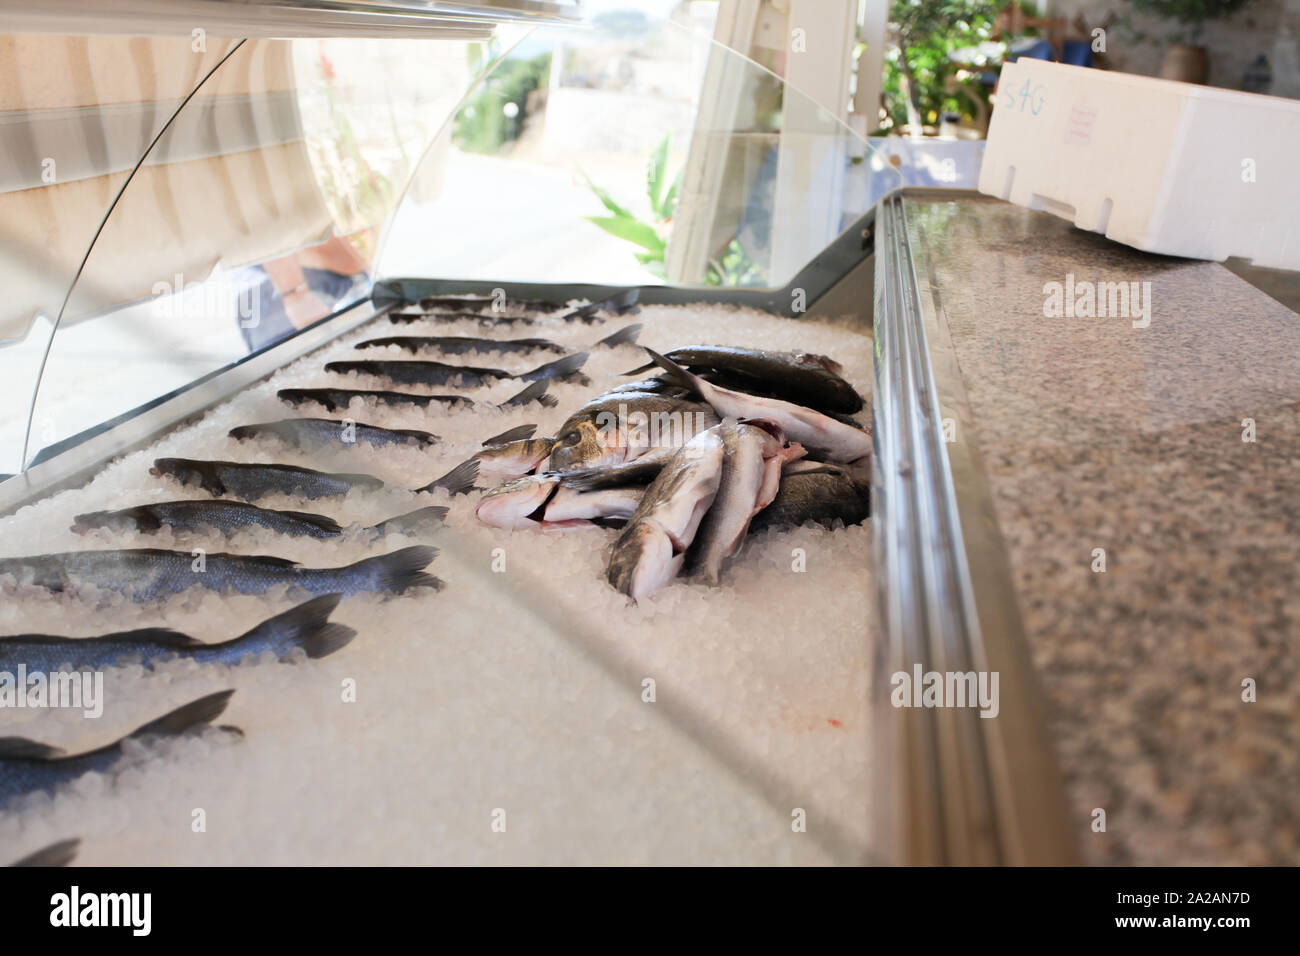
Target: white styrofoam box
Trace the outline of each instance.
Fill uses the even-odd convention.
[[[1239,256],[1265,267],[1300,269],[1300,101],[1021,58],[1002,67],[979,183],[980,191],[1029,208],[1051,212],[1082,228],[1146,251],[1207,260]]]

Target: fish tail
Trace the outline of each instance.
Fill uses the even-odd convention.
[[[536,432],[537,424],[524,424],[508,430],[484,440],[481,446],[486,447],[505,444],[515,441],[529,438]]]
[[[79,838],[72,838],[54,843],[39,850],[10,864],[9,867],[62,867],[68,865],[76,856],[81,842]]]
[[[701,394],[701,380],[671,360],[646,346],[641,346],[652,359],[653,364],[658,366],[665,372],[665,376],[671,383],[687,389],[696,394]]]
[[[55,759],[65,753],[64,749],[54,746],[48,745],[22,737],[0,737],[0,760],[13,759],[36,761],[46,761]]]
[[[238,650],[246,646],[251,653],[269,647],[283,660],[295,647],[303,647],[309,657],[314,659],[326,656],[346,645],[355,637],[356,632],[348,627],[330,623],[329,618],[341,599],[342,594],[334,593],[319,596],[266,620],[245,634],[226,643],[224,648]]]
[[[442,506],[429,506],[414,511],[395,516],[370,526],[367,530],[377,533],[382,536],[392,531],[396,531],[408,533],[413,529],[425,524],[444,523],[449,508]]]
[[[420,488],[414,489],[415,492],[431,492],[441,489],[448,491],[450,495],[466,493],[473,489],[474,483],[478,476],[480,462],[472,458],[463,462],[441,477]]]
[[[179,735],[203,725],[209,724],[224,712],[232,695],[236,692],[233,689],[210,694],[182,706],[138,728],[127,736],[131,738],[152,735]]]
[[[342,527],[337,521],[324,515],[295,511],[285,511],[284,514],[298,521],[308,524],[329,535],[337,535],[342,533]]]
[[[359,575],[368,582],[372,590],[382,592],[401,593],[412,587],[429,587],[440,589],[443,583],[437,578],[423,571],[437,556],[438,550],[425,544],[401,549],[391,553],[361,560],[343,570],[346,575]]]
[[[611,348],[626,344],[635,344],[638,337],[643,328],[643,323],[634,323],[596,342],[593,347],[606,347]]]
[[[558,406],[558,400],[553,396],[545,394],[549,385],[548,380],[542,379],[532,383],[515,395],[500,404],[504,407],[521,406],[535,400],[539,402],[545,407],[554,407]]]
[[[545,364],[516,376],[524,380],[533,381],[548,379],[560,379],[572,376],[578,373],[589,356],[588,352],[579,352]]]

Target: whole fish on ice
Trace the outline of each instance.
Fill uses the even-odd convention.
[[[155,549],[92,550],[0,559],[0,577],[12,575],[18,585],[37,586],[56,593],[89,586],[125,593],[137,602],[151,602],[198,586],[215,592],[259,595],[283,584],[315,594],[401,593],[412,587],[441,587],[440,580],[422,571],[437,555],[436,549],[426,546],[414,546],[333,568],[306,568],[291,560],[265,555],[207,554]]]
[[[440,394],[426,395],[394,391],[324,388],[289,388],[278,390],[277,397],[289,405],[317,404],[332,412],[348,409],[354,400],[360,400],[364,408],[366,402],[373,400],[377,405],[392,406],[409,406],[427,408],[433,405],[454,405],[493,408],[520,407],[536,400],[545,407],[555,407],[558,403],[554,396],[546,394],[549,383],[545,379],[530,384],[515,395],[499,403],[477,402],[462,394]]]
[[[407,361],[368,360],[364,361],[337,361],[326,363],[324,371],[342,374],[354,373],[388,380],[405,385],[440,386],[455,382],[462,387],[480,387],[501,379],[516,379],[531,381],[549,379],[579,382],[584,385],[590,381],[580,371],[589,353],[579,352],[521,373],[513,373],[499,369],[470,366],[461,366],[432,361],[411,360]]]
[[[342,596],[331,594],[317,597],[266,620],[240,636],[219,643],[205,643],[180,632],[164,628],[146,628],[84,638],[29,634],[0,637],[0,669],[12,673],[22,664],[30,671],[54,672],[67,666],[74,670],[107,668],[128,660],[138,660],[146,666],[166,657],[184,656],[200,663],[240,664],[243,660],[269,651],[283,661],[300,647],[312,659],[324,657],[347,645],[357,634],[353,629],[329,621]]]
[[[324,473],[301,467],[278,464],[252,464],[223,461],[207,461],[178,458],[159,458],[154,463],[150,473],[175,479],[186,485],[196,484],[209,493],[218,497],[229,495],[247,501],[254,501],[275,493],[312,499],[341,496],[355,489],[378,490],[386,487],[385,481],[371,475],[338,473]]]
[[[647,489],[639,505],[615,543],[607,565],[607,579],[613,587],[636,600],[652,594],[677,576],[703,519],[713,502],[719,486],[725,447],[718,426],[694,436],[674,454]]]
[[[346,446],[361,443],[377,446],[401,445],[419,448],[431,447],[440,441],[439,436],[427,432],[407,429],[394,430],[363,423],[319,418],[293,418],[276,421],[240,426],[228,430],[229,437],[239,440],[254,438],[271,437],[297,448],[319,448],[334,445]]]
[[[91,772],[108,772],[125,754],[124,744],[128,741],[141,741],[160,736],[173,737],[201,733],[224,711],[234,690],[227,690],[209,695],[182,706],[104,746],[77,754],[67,755],[59,748],[19,737],[0,737],[0,797],[0,810],[6,809],[19,798],[33,792],[44,792],[52,795],[60,786]],[[244,736],[238,728],[223,726],[216,729],[232,737]]]
[[[106,529],[119,532],[155,533],[165,528],[182,533],[208,533],[214,531],[227,537],[246,530],[259,529],[290,536],[324,539],[340,537],[346,530],[334,520],[323,515],[294,511],[277,511],[242,502],[216,499],[159,502],[116,510],[86,513],[75,516],[72,530],[83,534],[96,529]],[[382,534],[390,528],[443,519],[447,511],[445,507],[434,506],[409,515],[398,515],[363,530]]]
[[[724,561],[738,552],[754,516],[768,506],[777,493],[784,463],[802,456],[805,450],[799,446],[784,447],[781,438],[765,428],[728,419],[717,427],[723,442],[724,454],[717,493],[701,524],[686,560],[685,571],[716,587]]]
[[[459,336],[388,336],[363,341],[355,345],[356,350],[393,346],[412,353],[427,349],[449,354],[484,353],[511,354],[526,354],[537,351],[547,351],[561,354],[570,351],[567,347],[543,338],[496,339]],[[634,344],[643,325],[632,324],[592,344],[588,349],[611,348],[626,344]]]

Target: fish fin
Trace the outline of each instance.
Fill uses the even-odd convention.
[[[578,491],[587,491],[632,485],[647,484],[655,479],[666,464],[666,458],[645,456],[645,460],[638,459],[618,465],[604,468],[584,469],[564,473],[561,477],[561,484]]]
[[[441,590],[442,582],[437,578],[423,571],[437,557],[438,549],[425,545],[404,548],[391,553],[361,560],[349,566],[349,570],[372,576],[373,590],[382,592],[401,593],[413,587],[430,587]]]
[[[545,407],[554,407],[559,403],[554,397],[545,394],[550,383],[543,379],[532,383],[515,395],[501,403],[501,407],[510,407],[524,405],[535,400],[540,402]]]
[[[294,519],[311,525],[322,531],[332,534],[341,534],[343,529],[335,520],[323,515],[297,511],[285,511],[281,513]]]
[[[356,344],[353,349],[365,349],[375,347],[397,346],[407,351],[414,352],[418,350],[418,346],[412,340],[417,337],[396,336],[369,339]]]
[[[654,362],[649,362],[620,374],[624,376],[631,376],[641,374],[655,367]]]
[[[319,596],[268,619],[234,641],[256,641],[268,630],[272,635],[282,658],[294,647],[301,646],[314,659],[326,656],[350,642],[357,632],[350,628],[328,622],[343,595],[336,593]]]
[[[207,558],[227,558],[242,562],[258,563],[268,567],[283,568],[295,568],[300,567],[300,563],[289,559],[268,555],[248,555],[225,552],[210,553]],[[159,549],[139,549],[151,551],[157,554],[163,554],[174,555],[180,553],[184,554],[188,557],[188,552],[178,552]]]
[[[441,477],[420,488],[413,490],[417,492],[430,492],[440,489],[446,490],[452,495],[466,493],[474,488],[474,483],[478,476],[480,462],[472,458],[463,462]]]
[[[420,440],[430,445],[439,443],[442,440],[440,436],[425,431],[412,429],[393,429],[392,431],[396,434]]]
[[[61,748],[20,737],[0,737],[0,759],[19,759],[40,761],[53,760],[66,752]]]
[[[384,535],[392,531],[400,531],[409,532],[410,528],[419,525],[438,523],[444,523],[449,508],[442,506],[429,506],[389,518],[375,524],[366,529]]]
[[[626,344],[635,344],[638,337],[644,326],[640,323],[634,323],[596,342],[593,347],[606,347],[611,348]]]
[[[534,424],[525,424],[513,428],[487,439],[483,440],[482,447],[486,448],[497,445],[502,445],[515,441],[530,438],[535,433],[538,426]]]
[[[651,358],[654,364],[660,367],[665,373],[664,377],[671,383],[689,390],[697,395],[700,391],[698,378],[666,357],[645,346],[641,346]]]
[[[513,377],[531,381],[546,379],[560,379],[574,375],[580,370],[589,356],[588,352],[578,352],[538,367]]]
[[[205,643],[181,632],[165,628],[143,628],[109,635],[111,639],[121,641],[133,641],[149,643],[159,647],[178,651],[208,646]]]
[[[80,838],[71,838],[47,846],[10,864],[9,867],[62,867],[68,865],[76,856],[81,842]]]
[[[128,737],[135,737],[159,734],[164,735],[178,735],[201,725],[208,724],[222,714],[235,691],[232,689],[207,695],[184,705],[136,729]]]

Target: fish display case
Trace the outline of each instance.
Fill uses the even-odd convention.
[[[1294,314],[1213,263],[1178,263],[1118,248],[1053,218],[963,191],[904,188],[909,172],[766,68],[717,43],[685,7],[669,18],[586,17],[569,3],[177,4],[199,19],[148,19],[142,2],[66,27],[74,0],[15,18],[3,108],[6,300],[0,315],[5,414],[0,455],[0,674],[40,669],[86,679],[78,705],[0,707],[12,773],[0,798],[0,842],[16,856],[76,840],[77,861],[101,864],[796,863],[1294,862],[1294,639]],[[776,487],[712,582],[676,568],[701,550],[669,534],[650,589],[626,586],[618,564],[657,478],[621,512],[548,520],[547,467],[579,411],[648,376],[700,421],[681,442],[718,468],[685,524],[716,530],[729,446],[694,441],[741,420]],[[1135,282],[1134,320],[1047,317],[1043,286]],[[680,349],[731,346],[768,364],[714,367]],[[543,496],[489,521],[510,479]],[[632,446],[624,430],[583,469],[601,476]],[[860,397],[860,408],[818,408],[828,376]],[[698,381],[655,367],[643,346],[679,360]],[[1259,705],[1240,704],[1243,679],[1259,685]],[[1240,783],[1249,769],[1268,768],[1268,787]]]

